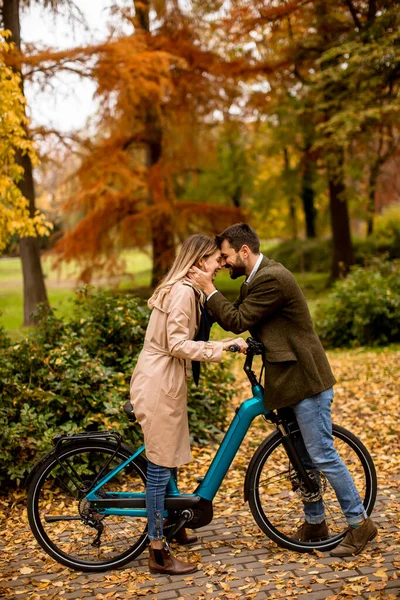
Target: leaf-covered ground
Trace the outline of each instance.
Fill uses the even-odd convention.
[[[92,575],[73,572],[59,565],[44,554],[33,539],[28,526],[23,492],[0,501],[1,557],[0,595],[9,598],[24,598],[58,600],[71,598],[118,599],[144,597],[168,600],[174,598],[289,598],[341,600],[363,598],[395,600],[400,593],[400,495],[399,491],[400,437],[399,403],[400,399],[400,350],[389,349],[377,352],[360,350],[330,354],[330,360],[338,382],[335,387],[334,420],[359,436],[372,454],[378,473],[379,494],[374,514],[380,534],[360,556],[343,560],[330,557],[328,553],[299,554],[278,548],[255,525],[247,505],[243,503],[243,480],[248,463],[257,446],[273,428],[259,418],[254,424],[231,468],[214,504],[215,517],[213,523],[199,531],[200,543],[191,550],[179,550],[179,555],[199,564],[199,572],[186,577],[167,577],[151,576],[147,570],[147,553],[124,569]],[[195,485],[195,478],[205,472],[214,451],[210,449],[194,450],[195,462],[180,471],[181,491],[190,491]],[[249,396],[249,387],[238,367],[237,375],[238,403]]]

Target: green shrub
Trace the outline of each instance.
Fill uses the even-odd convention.
[[[305,240],[286,240],[265,252],[269,258],[281,263],[292,272],[304,272],[327,273],[331,271],[332,251],[332,239],[307,239]],[[391,260],[400,258],[400,209],[394,207],[376,219],[376,225],[374,234],[366,238],[353,238],[353,245],[356,264],[364,266],[374,257],[386,257]]]
[[[141,300],[127,296],[120,297],[104,293],[89,294],[85,288],[78,295],[71,309],[69,321],[59,319],[53,312],[43,308],[39,313],[36,330],[18,343],[13,343],[0,328],[0,484],[3,491],[12,486],[19,485],[37,459],[50,448],[51,440],[56,433],[73,433],[86,430],[117,429],[128,443],[137,444],[141,438],[140,425],[131,426],[121,409],[129,397],[129,380],[143,344],[149,313]],[[233,395],[233,378],[227,366],[207,366],[202,371],[199,388],[191,387],[188,400],[191,434],[196,441],[203,442],[213,437],[225,423],[227,408]]]
[[[363,268],[358,266],[352,268],[351,272],[347,278],[336,282],[330,295],[326,300],[318,306],[315,317],[315,327],[323,343],[328,347],[354,346],[361,345],[383,345],[393,342],[400,341],[400,261],[386,261],[379,259],[374,259],[369,266]]]
[[[268,251],[268,257],[283,264],[286,268],[293,272],[311,271],[320,273],[330,271],[332,251],[332,242],[328,239],[308,239],[306,240],[286,240]]]
[[[400,205],[392,205],[381,215],[376,218],[375,225],[375,230],[372,237],[376,240],[377,245],[380,249],[380,252],[386,252],[390,259],[400,258]]]

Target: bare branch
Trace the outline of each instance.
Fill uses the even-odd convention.
[[[368,13],[367,18],[368,20],[368,24],[370,24],[374,21],[376,16],[377,8],[376,0],[369,0],[368,5]]]
[[[355,26],[360,30],[362,29],[362,24],[359,18],[356,10],[352,2],[352,0],[345,0],[345,3],[348,7],[354,22]]]

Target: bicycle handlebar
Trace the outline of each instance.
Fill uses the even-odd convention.
[[[252,355],[250,356],[258,355],[262,355],[264,348],[261,342],[256,341],[253,337],[248,337],[246,341],[248,345],[247,351],[247,355]],[[238,344],[233,344],[229,346],[228,350],[233,353],[239,352],[242,350]]]
[[[246,360],[244,366],[244,370],[252,386],[258,384],[257,377],[252,369],[252,365],[253,359],[255,355],[263,355],[264,347],[262,343],[257,341],[253,338],[249,337],[246,341],[248,345],[246,356]]]
[[[262,355],[264,350],[264,347],[262,343],[258,341],[251,337],[247,337],[246,341],[248,345],[247,354],[252,353],[250,354],[257,355]]]
[[[229,346],[229,351],[234,353],[236,352],[240,352],[240,346],[236,344],[231,344],[233,345]]]

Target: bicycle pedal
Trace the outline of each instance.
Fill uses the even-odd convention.
[[[204,476],[198,476],[196,479],[197,482],[200,483],[204,480]]]

